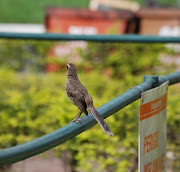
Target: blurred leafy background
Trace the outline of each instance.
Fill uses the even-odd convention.
[[[66,72],[65,70],[68,59],[63,57],[55,61],[60,67],[58,72],[54,73],[43,73],[48,61],[45,57],[52,45],[52,42],[36,41],[8,40],[4,39],[0,41],[0,149],[5,148],[29,141],[36,138],[53,131],[65,125],[74,118],[78,110],[67,98],[65,92]],[[143,75],[163,75],[175,71],[176,67],[162,62],[159,57],[163,54],[174,54],[173,50],[167,48],[162,44],[113,43],[88,43],[87,48],[83,50],[77,49],[81,60],[77,63],[79,76],[80,80],[86,87],[94,100],[95,107],[98,107],[142,82]],[[69,154],[67,162],[71,167],[72,171],[105,171],[112,172],[127,171],[137,171],[138,143],[138,124],[139,102],[138,100],[125,108],[114,114],[106,120],[106,121],[116,136],[108,138],[98,125],[97,125],[79,135],[54,149],[58,157],[62,157],[65,154]],[[180,149],[179,145],[180,139],[180,107],[179,84],[169,87],[168,102],[168,151],[172,152],[177,156]],[[174,160],[170,165],[174,171],[179,171],[178,160]]]
[[[66,63],[69,62],[68,57],[60,57],[53,61],[60,66],[59,71],[55,73],[44,73],[46,65],[53,60],[45,57],[54,43],[47,41],[33,41],[0,39],[0,149],[5,148],[26,142],[55,130],[65,125],[74,118],[78,110],[68,99],[65,94],[66,71]],[[88,43],[88,47],[85,50],[77,49],[77,52],[81,59],[77,65],[80,80],[86,87],[94,100],[95,107],[98,107],[142,82],[143,75],[162,75],[167,74],[176,70],[177,66],[164,63],[160,59],[160,55],[173,55],[177,52],[167,48],[162,44],[110,43]],[[114,133],[115,137],[107,138],[106,136],[98,125],[95,126],[54,149],[58,158],[66,157],[66,162],[71,167],[72,171],[96,171],[119,172],[133,171],[137,171],[138,123],[139,101],[137,101],[109,117],[106,121]],[[44,23],[45,8],[50,5],[65,7],[76,7],[81,8],[88,7],[89,0],[63,1],[65,0],[48,0],[38,1],[32,0],[28,2],[21,0],[1,0],[0,7],[0,23]],[[174,171],[180,171],[180,127],[180,107],[179,84],[169,87],[168,102],[168,151],[173,152],[173,157],[168,159],[168,166]],[[176,7],[180,5],[178,0],[158,0],[159,3]],[[141,6],[145,6],[145,0],[131,0],[138,2]]]

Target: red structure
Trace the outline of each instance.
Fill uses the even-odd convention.
[[[122,10],[104,11],[94,11],[87,9],[63,8],[51,7],[46,9],[46,13],[45,24],[47,32],[57,33],[72,34],[88,35],[93,34],[114,34],[137,33],[147,35],[175,36],[180,36],[180,10],[176,9],[154,8],[142,8],[135,12],[126,11]],[[86,42],[66,42],[66,43],[54,46],[49,53],[49,56],[59,58],[67,57],[71,60],[78,61],[79,55],[72,52],[77,48],[86,49]],[[47,65],[46,71],[50,72],[59,70],[59,66],[51,63]]]
[[[128,25],[129,21],[135,16],[130,12],[124,11],[121,12],[113,11],[104,12],[106,11],[92,11],[88,9],[84,9],[58,8],[48,8],[46,12],[46,18],[45,22],[46,28],[48,32],[62,33],[75,34],[108,34],[113,27],[116,28],[116,34],[122,34],[127,32]]]
[[[47,32],[55,33],[72,34],[90,35],[95,34],[123,34],[128,32],[129,24],[134,18],[134,14],[130,12],[126,11],[119,11],[121,12],[113,11],[92,11],[88,9],[61,8],[56,7],[47,8],[46,13],[45,24]],[[74,53],[76,48],[80,48],[82,49],[86,48],[86,42],[74,42],[73,43],[67,42],[63,44],[55,45],[49,53],[49,57],[55,58],[62,58],[67,56],[75,61],[79,60],[78,54]],[[59,70],[59,65],[54,63],[49,63],[46,68],[46,72],[51,72]]]

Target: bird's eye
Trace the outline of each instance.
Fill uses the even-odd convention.
[[[67,64],[67,68],[68,70],[68,66]]]

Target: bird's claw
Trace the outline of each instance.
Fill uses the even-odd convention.
[[[71,121],[68,123],[72,123],[75,122],[81,124],[82,119],[75,119]]]

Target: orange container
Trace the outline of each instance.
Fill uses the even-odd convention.
[[[116,34],[121,34],[126,33],[126,32],[128,25],[128,21],[132,19],[134,15],[130,12],[125,11],[121,12],[113,11],[92,11],[88,9],[84,9],[64,8],[47,8],[46,13],[45,23],[47,31],[50,32],[60,33],[73,34],[108,34],[113,27],[116,28]]]
[[[121,12],[113,11],[92,11],[88,9],[63,8],[53,7],[51,7],[46,9],[45,25],[46,27],[47,32],[55,33],[70,34],[90,35],[95,34],[123,34],[127,32],[128,32],[129,24],[134,18],[134,14],[132,12],[126,11],[119,11]],[[78,57],[79,58],[77,54],[72,54],[73,50],[79,46],[79,48],[83,48],[87,44],[80,42],[75,42],[71,43],[65,42],[67,43],[53,46],[49,55],[52,58],[60,58],[64,56],[68,56],[73,59],[71,60],[74,61],[78,61]],[[51,72],[58,71],[59,69],[58,65],[54,63],[49,63],[46,67],[46,72]]]

